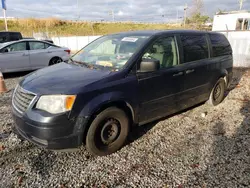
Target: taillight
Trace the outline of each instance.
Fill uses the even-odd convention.
[[[71,51],[69,50],[63,50],[66,52],[67,52],[69,55]]]

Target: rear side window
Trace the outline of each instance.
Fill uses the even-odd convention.
[[[203,35],[186,35],[188,36],[183,35],[182,37],[181,35],[181,39],[183,47],[184,63],[200,60],[205,59],[209,57],[208,46],[206,39],[207,38]]]
[[[230,55],[232,52],[232,50],[230,45],[228,41],[224,35],[218,34],[210,34],[211,44],[212,44],[213,56],[216,57],[227,55]]]
[[[35,50],[46,49],[50,46],[48,44],[41,42],[29,42],[30,48],[30,50]]]
[[[7,41],[7,35],[5,34],[0,34],[0,43],[8,42]]]

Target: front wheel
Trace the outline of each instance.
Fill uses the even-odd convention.
[[[212,90],[208,101],[211,105],[215,106],[219,104],[224,100],[226,85],[225,80],[222,78],[220,78],[217,82]]]
[[[121,148],[124,144],[126,141],[129,131],[129,119],[126,113],[122,110],[118,108],[114,107],[110,107],[103,111],[99,114],[96,117],[93,121],[87,133],[86,140],[86,147],[88,151],[94,155],[101,156],[109,155],[110,154],[115,152]]]

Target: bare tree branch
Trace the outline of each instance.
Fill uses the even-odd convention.
[[[203,0],[193,0],[193,2],[191,10],[191,15],[193,15],[201,13],[203,11],[204,5]]]

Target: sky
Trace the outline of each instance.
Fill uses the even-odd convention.
[[[53,17],[62,19],[77,20],[75,19],[85,20],[102,21],[100,20],[112,21],[112,16],[110,13],[113,9],[115,21],[131,21],[154,22],[169,22],[179,20],[181,20],[184,14],[184,7],[187,2],[189,8],[187,13],[190,14],[193,0],[93,0],[89,1],[85,0],[78,0],[79,7],[77,4],[77,0],[6,0],[7,8],[7,16],[12,17],[22,18],[26,17],[41,18]],[[239,8],[238,0],[203,0],[204,4],[203,13],[212,17],[219,9],[228,11],[233,10],[238,10]],[[243,10],[250,10],[250,0],[246,0],[243,4]]]

